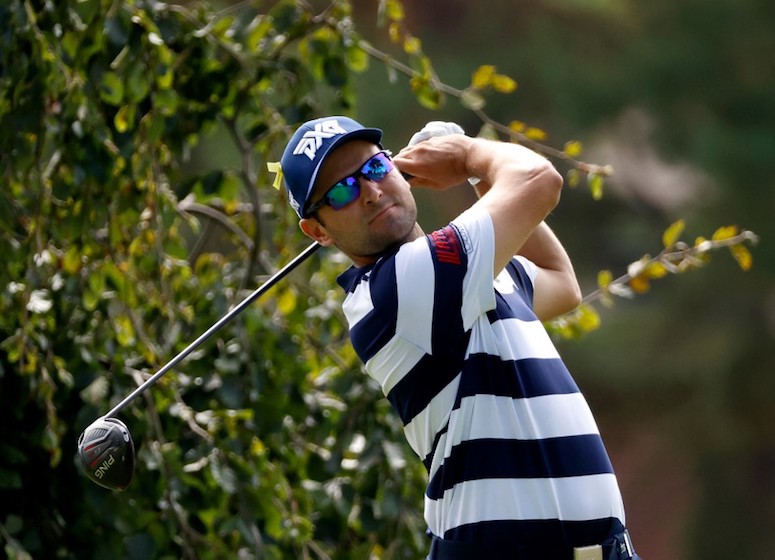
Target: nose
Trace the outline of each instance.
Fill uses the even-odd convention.
[[[359,178],[361,192],[360,196],[366,204],[370,204],[379,200],[383,194],[378,182],[369,179],[364,176]]]

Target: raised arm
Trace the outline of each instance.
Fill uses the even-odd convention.
[[[559,201],[562,179],[550,162],[534,152],[519,145],[471,138],[460,135],[450,135],[428,140],[402,150],[395,158],[397,167],[413,176],[412,184],[430,188],[441,189],[461,183],[471,176],[481,179],[475,188],[479,198],[477,204],[486,208],[492,219],[495,231],[495,256],[493,273],[497,275],[515,254],[521,254],[536,264],[539,269],[534,286],[534,310],[541,321],[550,319],[575,308],[580,300],[580,291],[570,259],[559,241],[543,220]]]
[[[475,204],[485,208],[491,216],[495,231],[495,249],[494,274],[499,273],[524,244],[558,202],[563,180],[551,163],[531,150],[515,144],[485,140],[456,134],[434,138],[403,149],[394,158],[400,170],[413,176],[410,184],[437,189],[443,189],[463,182],[469,177],[481,178],[480,198]]]

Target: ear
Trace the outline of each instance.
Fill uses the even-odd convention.
[[[333,240],[329,235],[324,225],[322,225],[316,218],[303,218],[299,221],[299,225],[302,231],[309,237],[316,241],[321,245],[325,246],[329,246],[333,245]]]

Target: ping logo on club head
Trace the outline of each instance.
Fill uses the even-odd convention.
[[[108,472],[112,465],[115,464],[115,457],[111,454],[94,472],[94,476],[98,479],[102,479],[104,475]]]
[[[346,130],[341,127],[336,119],[330,120],[315,124],[314,129],[306,132],[293,150],[293,155],[306,155],[311,161],[314,160],[317,151],[320,147],[324,139],[328,139],[337,135],[346,133]]]

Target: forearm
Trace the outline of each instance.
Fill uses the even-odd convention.
[[[581,292],[570,257],[558,239],[546,223],[542,222],[533,231],[519,250],[518,254],[532,261],[539,269],[534,284],[534,299],[533,303],[534,311],[541,320],[546,321],[573,310],[581,301]]]
[[[519,250],[518,254],[535,263],[538,267],[549,270],[564,271],[573,273],[573,266],[570,258],[559,240],[551,229],[545,222],[541,222],[533,231]]]

